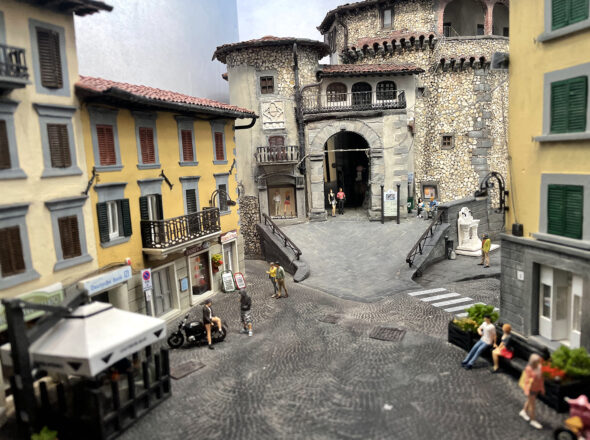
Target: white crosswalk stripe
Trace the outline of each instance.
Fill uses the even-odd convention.
[[[466,310],[476,304],[483,304],[479,302],[475,302],[472,298],[462,296],[458,293],[454,292],[450,292],[444,288],[435,288],[418,291],[408,292],[408,295],[414,297],[419,300],[441,309],[458,317],[466,317],[467,313]],[[498,307],[493,310],[499,311]]]

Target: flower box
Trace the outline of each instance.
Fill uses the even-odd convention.
[[[478,335],[471,332],[465,331],[456,326],[451,320],[448,325],[448,342],[461,348],[467,351],[471,350],[471,349],[479,339]]]
[[[577,398],[580,394],[590,395],[590,378],[586,379],[567,380],[563,382],[552,380],[545,380],[545,395],[540,394],[539,398],[549,406],[559,412],[567,412],[569,409],[569,404],[563,399],[566,397]]]

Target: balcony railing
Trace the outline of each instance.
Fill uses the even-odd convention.
[[[256,161],[260,164],[276,164],[290,162],[295,162],[299,161],[299,146],[262,146],[257,148],[256,155]]]
[[[21,80],[27,80],[29,76],[28,69],[26,65],[25,54],[25,49],[0,44],[0,80],[5,83],[9,78]]]
[[[402,109],[406,108],[405,91],[388,91],[382,92],[368,91],[366,92],[356,92],[323,94],[304,97],[303,104],[303,112],[307,114],[320,113],[350,111],[357,111],[383,109]]]
[[[141,227],[142,241],[144,249],[166,249],[189,242],[214,233],[221,231],[220,224],[219,208],[206,208],[202,211],[170,219],[158,220],[141,220]]]

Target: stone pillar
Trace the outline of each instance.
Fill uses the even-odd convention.
[[[492,0],[485,0],[485,4],[486,10],[484,25],[484,34],[487,35],[492,35],[493,31],[493,10],[495,2]]]
[[[369,180],[370,187],[370,203],[368,215],[370,220],[380,220],[381,216],[381,186],[384,182],[385,166],[383,156],[383,148],[376,149],[370,148],[370,182]]]
[[[128,287],[127,283],[124,283],[112,289],[108,292],[109,301],[113,306],[122,310],[130,310],[129,304]]]
[[[310,217],[310,221],[326,221],[327,217],[324,200],[324,154],[316,152],[309,155],[310,162],[311,198],[310,204],[311,208]]]

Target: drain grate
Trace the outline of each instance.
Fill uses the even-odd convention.
[[[332,314],[328,314],[326,315],[325,315],[321,318],[318,320],[321,322],[332,324],[336,324],[340,319],[340,317],[336,315]]]
[[[182,378],[193,372],[206,366],[201,362],[193,360],[179,365],[170,367],[170,375],[172,378],[177,380]]]
[[[396,328],[382,327],[375,327],[368,336],[371,338],[386,341],[397,342],[402,341],[405,335],[406,330]]]

